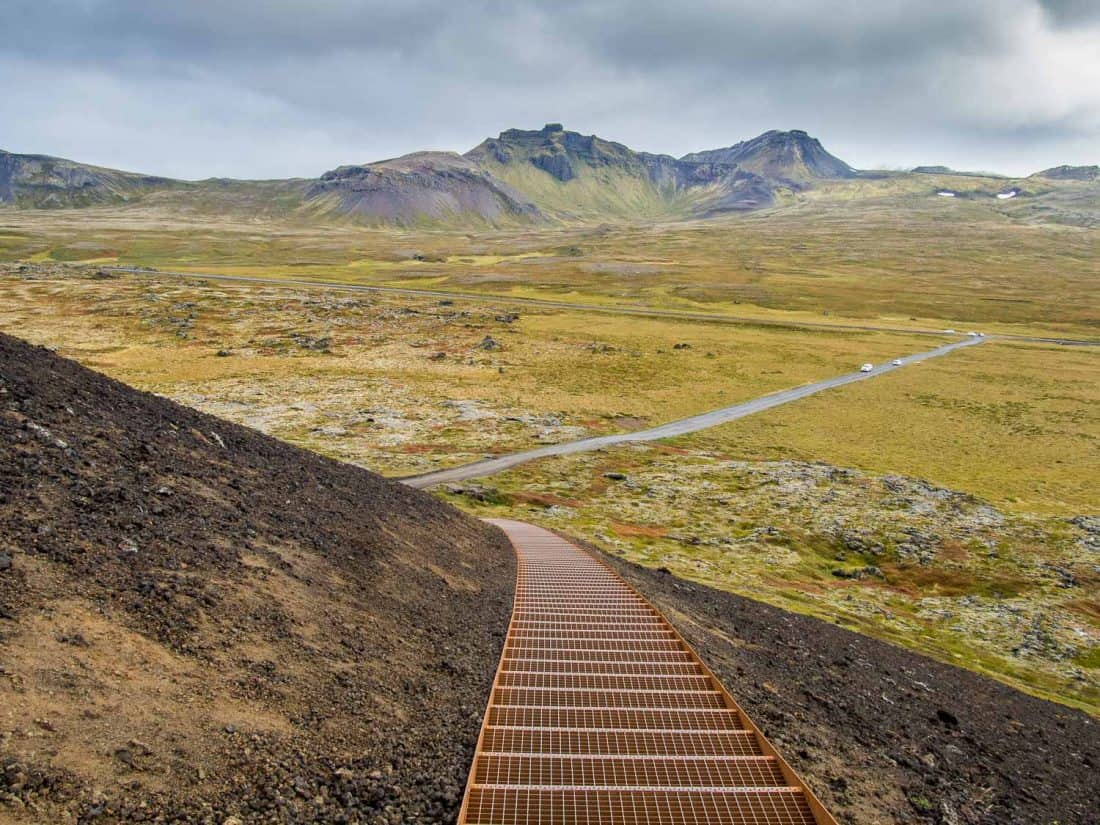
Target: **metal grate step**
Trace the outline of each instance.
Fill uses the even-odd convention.
[[[518,562],[517,587],[512,620],[485,718],[459,819],[460,825],[703,825],[837,825],[753,725],[713,675],[661,614],[605,564],[550,532],[521,522],[499,521],[515,546]]]
[[[474,786],[470,792],[463,821],[469,825],[562,825],[566,823],[659,823],[670,825],[714,825],[719,822],[734,825],[815,825],[815,819],[802,792],[794,788],[758,790],[704,790],[685,788],[670,790],[643,789],[559,788],[498,788]]]

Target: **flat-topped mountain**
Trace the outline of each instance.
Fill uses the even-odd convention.
[[[1088,182],[1100,180],[1100,165],[1078,166],[1062,165],[1035,173],[1034,177],[1044,178],[1050,180],[1077,181],[1084,181]]]
[[[1005,176],[987,172],[958,170],[944,165],[923,165],[912,168],[911,172],[915,174],[981,178],[1001,178]]]

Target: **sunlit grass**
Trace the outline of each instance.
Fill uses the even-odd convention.
[[[1098,510],[1100,502],[1100,349],[994,342],[902,369],[882,378],[831,391],[773,411],[678,440],[680,446],[718,450],[733,457],[815,459],[882,472],[902,472],[982,496],[1012,510],[1073,515]]]

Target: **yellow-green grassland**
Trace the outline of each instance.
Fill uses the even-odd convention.
[[[984,344],[678,439],[533,462],[496,476],[447,486],[436,494],[478,515],[513,515],[575,534],[617,554],[724,589],[821,616],[1097,713],[1100,701],[1100,348],[1011,337],[1100,339],[1100,233],[1086,225],[1042,220],[1019,205],[940,199],[892,181],[866,181],[813,191],[774,209],[710,220],[528,226],[505,229],[393,229],[212,216],[155,206],[0,212],[0,321],[1,330],[47,346],[133,385],[394,477],[590,435],[636,430],[932,348],[972,329],[993,337]],[[348,291],[340,286],[412,288],[428,294]],[[257,281],[227,282],[194,273],[244,276]],[[113,266],[161,269],[120,274]]]

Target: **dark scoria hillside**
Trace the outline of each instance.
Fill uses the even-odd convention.
[[[800,615],[606,556],[610,563],[664,612],[733,691],[736,698],[843,825],[875,823],[923,823],[933,825],[1095,825],[1100,821],[1100,723],[1083,712],[1029,696],[991,679],[808,616]]]
[[[225,822],[447,822],[454,818],[508,617],[514,578],[513,554],[501,534],[422,493],[127,387],[12,337],[0,339],[0,822]]]

